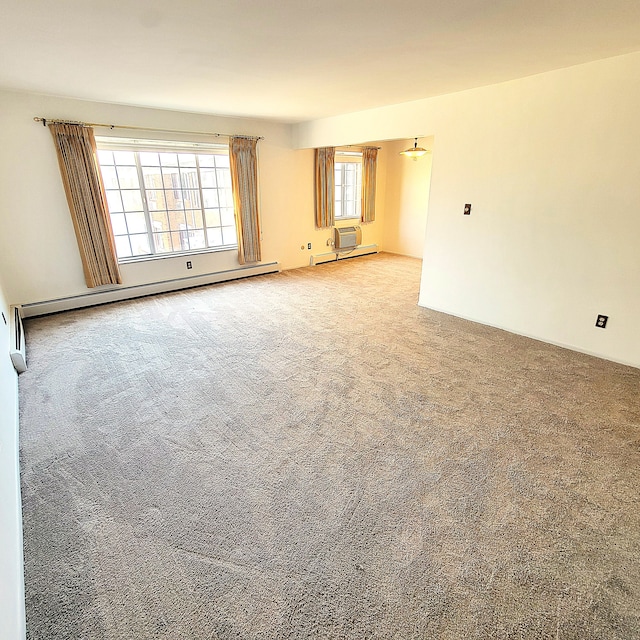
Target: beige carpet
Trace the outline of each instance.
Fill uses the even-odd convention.
[[[31,320],[27,324],[29,371],[20,377],[21,438],[28,629],[30,639],[424,639],[640,639],[640,370],[614,364],[417,307],[420,262],[384,254]]]

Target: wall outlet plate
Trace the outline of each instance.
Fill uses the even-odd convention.
[[[188,269],[192,269],[192,263],[191,261],[187,261],[186,264],[186,268]]]
[[[596,324],[595,326],[599,328],[606,328],[606,325],[608,320],[608,316],[604,315],[598,315],[597,318]]]

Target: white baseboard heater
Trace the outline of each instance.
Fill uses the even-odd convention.
[[[10,307],[10,357],[14,367],[19,374],[26,370],[26,351],[24,331],[22,320],[21,307],[18,305]]]
[[[371,245],[364,245],[345,250],[336,250],[322,254],[312,255],[310,259],[310,267],[328,262],[335,261],[367,255],[375,254],[379,252],[378,245],[373,244]]]
[[[91,306],[184,289],[260,275],[280,272],[279,262],[272,262],[257,265],[253,265],[217,272],[168,280],[152,283],[105,289],[69,297],[39,302],[30,303],[22,305],[22,317],[37,316]]]

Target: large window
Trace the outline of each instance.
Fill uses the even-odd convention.
[[[156,141],[134,141],[109,138],[97,138],[98,154],[116,246],[118,259],[130,259],[163,254],[199,251],[237,246],[237,240],[233,208],[228,150],[224,145],[189,145]]]
[[[335,219],[355,218],[359,219],[361,215],[362,169],[362,154],[358,152],[337,152],[335,158]]]

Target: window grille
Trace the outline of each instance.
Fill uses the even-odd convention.
[[[152,256],[237,247],[237,240],[232,199],[228,149],[226,145],[176,143],[167,141],[118,139],[97,137],[98,154],[119,261]]]

